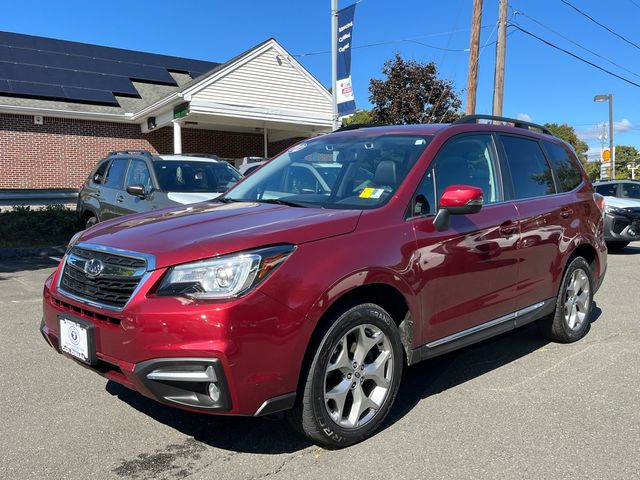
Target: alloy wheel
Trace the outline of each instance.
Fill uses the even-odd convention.
[[[564,304],[564,318],[567,325],[571,330],[579,330],[585,322],[590,306],[590,293],[588,276],[582,269],[578,268],[572,273],[567,285]]]
[[[388,395],[394,375],[393,352],[390,340],[378,327],[370,324],[363,324],[355,327],[345,334],[335,346],[330,356],[325,372],[324,385],[324,402],[329,415],[335,423],[346,429],[358,428],[370,422],[380,410]]]

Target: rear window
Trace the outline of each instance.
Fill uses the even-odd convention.
[[[107,187],[114,188],[120,188],[122,185],[125,173],[126,172],[129,160],[127,159],[115,159],[111,164],[108,170],[107,174],[106,179],[103,184]]]
[[[163,160],[154,162],[154,167],[161,190],[172,192],[212,192],[219,193],[224,192],[239,180],[241,176],[235,169],[225,162]]]
[[[543,143],[553,168],[558,176],[560,191],[565,192],[573,190],[581,183],[582,179],[581,173],[579,169],[576,165],[567,149],[560,145],[545,141]]]
[[[541,148],[537,141],[519,137],[500,135],[506,153],[512,179],[514,192],[514,198],[519,199],[537,197],[556,193],[552,173]]]
[[[95,184],[99,184],[103,181],[107,168],[109,164],[109,160],[103,160],[98,166],[95,170],[90,176],[90,181]]]

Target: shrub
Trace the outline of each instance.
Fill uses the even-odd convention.
[[[16,206],[10,211],[0,212],[0,247],[22,247],[45,246],[65,245],[73,234],[79,230],[79,224],[76,212],[62,205],[49,205],[41,209],[33,209],[28,206]]]

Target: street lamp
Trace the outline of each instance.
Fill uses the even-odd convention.
[[[615,180],[615,154],[614,149],[613,126],[613,106],[612,108],[613,97],[611,93],[606,95],[596,95],[594,98],[594,102],[600,102],[609,101],[609,138],[610,144],[611,166],[611,178]]]

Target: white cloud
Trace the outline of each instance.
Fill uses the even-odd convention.
[[[523,121],[530,122],[532,121],[531,117],[528,114],[524,113],[518,113],[517,117],[516,118]]]
[[[601,122],[601,123],[582,131],[577,132],[578,136],[583,140],[588,142],[590,141],[599,140],[599,136],[602,134],[603,126],[607,136],[608,136],[608,122]],[[620,121],[613,121],[614,134],[624,133],[632,129],[633,127],[632,123],[626,118],[625,118]]]

